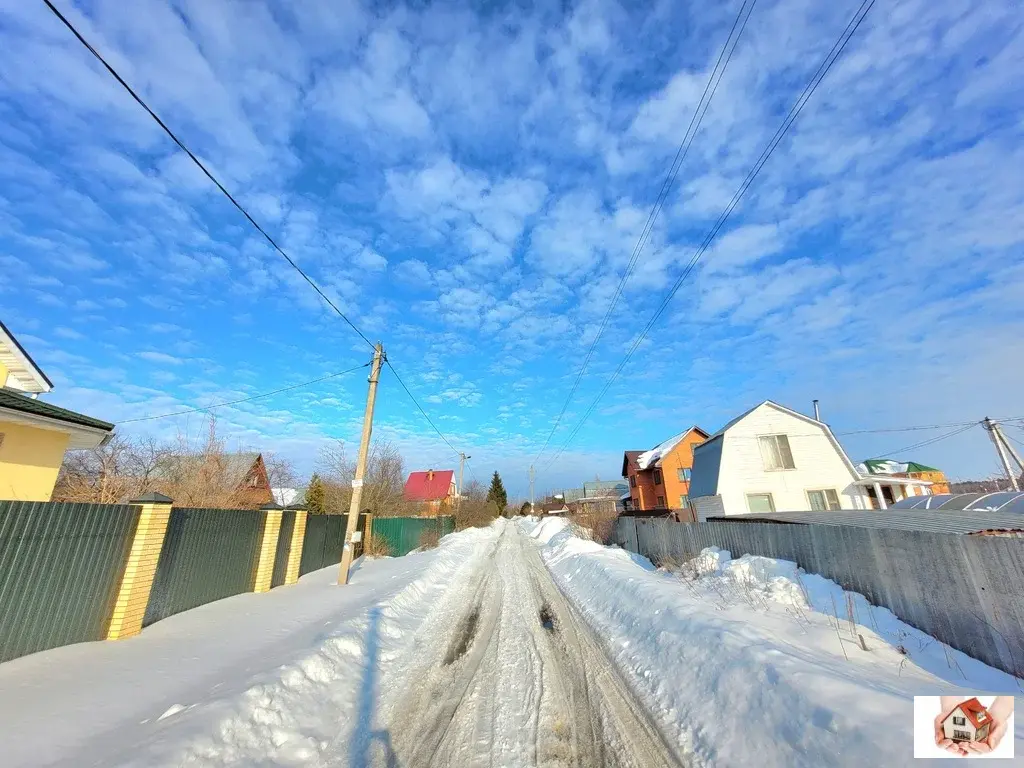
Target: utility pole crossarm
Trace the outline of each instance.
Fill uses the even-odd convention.
[[[989,417],[984,417],[983,424],[996,448],[997,453],[1006,475],[1014,491],[1020,491],[1017,474],[1011,470],[1008,454],[1013,455],[1020,468],[1024,471],[1024,464],[1021,464],[1021,459],[1009,445],[1001,431],[1000,426],[997,422],[992,421]]]
[[[379,341],[375,347],[370,376],[368,380],[369,384],[360,445],[355,473],[352,483],[352,493],[338,580],[339,585],[347,585],[354,551],[353,540],[357,530],[359,514],[368,454],[372,432],[372,426],[375,402],[381,367],[385,357],[382,345]]]

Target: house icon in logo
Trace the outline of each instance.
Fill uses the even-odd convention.
[[[943,722],[943,729],[945,737],[955,742],[976,741],[983,741],[988,737],[992,722],[991,716],[983,705],[975,698],[971,698],[958,705],[946,718]]]

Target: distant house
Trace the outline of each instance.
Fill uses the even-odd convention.
[[[276,501],[262,455],[256,452],[234,452],[221,454],[170,454],[160,457],[152,475],[154,488],[170,496],[181,506],[189,506],[197,503],[200,498],[211,500],[204,503],[214,503],[242,509],[254,509]],[[194,492],[197,502],[190,501],[189,495]]]
[[[420,504],[424,514],[437,514],[450,508],[457,497],[457,489],[454,479],[454,470],[435,470],[431,469],[426,471],[418,471],[410,473],[404,488],[403,496],[405,501]]]
[[[38,399],[38,395],[50,392],[54,386],[9,330],[0,321],[0,499],[27,501],[49,501],[67,450],[96,448],[109,440],[113,433],[113,424],[53,405]]]
[[[943,730],[945,737],[955,742],[976,741],[983,741],[988,738],[992,723],[992,719],[990,714],[977,698],[971,698],[958,705],[946,718],[943,722]]]
[[[647,451],[626,451],[623,458],[622,475],[627,480],[630,497],[628,508],[637,511],[689,508],[690,487],[694,448],[708,438],[708,433],[699,427],[693,426]]]
[[[915,462],[900,462],[889,459],[867,459],[856,467],[862,475],[870,475],[879,476],[883,478],[899,477],[931,482],[931,494],[947,494],[951,492],[949,482],[943,471],[938,469]],[[889,499],[891,504],[896,499]]]
[[[886,499],[929,492],[930,482],[908,478],[861,476],[826,423],[772,402],[766,400],[731,421],[695,449],[689,500],[698,520],[712,516],[808,510],[869,509],[877,505],[886,508]]]
[[[543,515],[560,515],[569,513],[571,511],[563,498],[556,497],[550,500],[544,501],[536,505],[537,512]]]

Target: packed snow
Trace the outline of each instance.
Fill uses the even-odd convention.
[[[673,449],[685,436],[689,431],[689,429],[663,442],[654,448],[643,453],[638,456],[636,462],[640,470],[645,470],[659,460]]]
[[[696,560],[659,570],[641,556],[574,536],[567,520],[547,520],[528,524],[556,581],[604,640],[613,660],[626,672],[643,700],[669,724],[668,739],[681,745],[695,765],[822,766],[907,765],[913,756],[913,696],[931,694],[1024,693],[1022,682],[942,644],[827,579],[800,571],[792,562],[747,555],[734,559],[728,551],[707,549]],[[1017,755],[1024,754],[1024,737],[1017,735]]]
[[[349,586],[336,587],[334,568],[305,576],[297,585],[223,600],[161,621],[127,641],[81,644],[35,654],[0,665],[0,752],[3,766],[312,766],[324,765],[657,766],[905,766],[912,757],[913,695],[1024,693],[1024,683],[941,644],[832,582],[780,560],[708,549],[688,563],[665,563],[660,570],[640,556],[581,538],[565,519],[534,518],[451,534],[433,551],[360,563]]]

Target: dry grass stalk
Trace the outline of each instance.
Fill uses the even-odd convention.
[[[419,540],[419,548],[424,550],[436,548],[440,540],[440,524],[436,526],[432,526],[423,531]]]
[[[386,539],[380,536],[372,535],[364,542],[363,549],[363,554],[368,557],[374,558],[391,556],[391,549]]]

